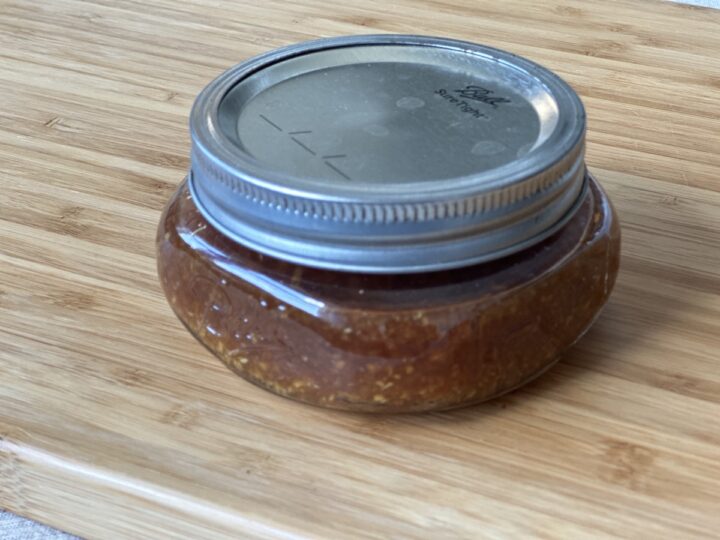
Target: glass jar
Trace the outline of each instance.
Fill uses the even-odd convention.
[[[317,41],[278,50],[235,67],[210,84],[197,99],[191,117],[193,145],[191,173],[168,204],[158,230],[158,266],[161,283],[172,308],[189,330],[239,376],[278,394],[316,405],[358,411],[399,412],[447,409],[483,401],[518,387],[548,369],[592,324],[612,290],[619,264],[620,235],[618,222],[608,198],[584,167],[584,113],[577,95],[555,75],[526,60],[478,45],[417,36],[365,36]]]

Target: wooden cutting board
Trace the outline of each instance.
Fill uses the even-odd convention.
[[[325,1],[113,0],[0,0],[0,506],[83,536],[98,538],[403,538],[717,538],[720,523],[720,12],[649,0],[593,1],[362,0],[342,6]],[[196,92],[223,70],[255,53],[314,37],[371,32],[436,34],[482,42],[524,55],[559,72],[582,94],[589,114],[588,163],[614,199],[624,226],[623,267],[614,296],[594,328],[556,369],[526,388],[488,404],[451,413],[395,417],[350,415],[306,407],[269,394],[231,375],[189,335],[168,309],[155,277],[154,230],[164,203],[184,176],[188,163],[187,115]]]

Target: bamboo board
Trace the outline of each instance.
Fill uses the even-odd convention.
[[[648,0],[590,1],[361,0],[344,6],[320,2],[173,0],[0,0],[0,507],[90,538],[581,538],[712,538],[720,527],[720,51],[720,12]],[[378,32],[434,34],[478,41],[524,55],[557,71],[581,93],[589,114],[588,164],[612,196],[624,225],[622,269],[614,296],[597,324],[559,366],[530,386],[486,405],[450,413],[395,417],[375,417],[328,412],[279,399],[234,377],[197,344],[173,316],[160,291],[155,273],[154,234],[160,211],[188,166],[187,116],[194,96],[212,77],[246,57],[286,44],[322,36]]]

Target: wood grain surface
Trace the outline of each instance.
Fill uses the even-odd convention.
[[[363,0],[345,4],[318,1],[120,0],[0,0],[0,507],[90,538],[406,538],[718,538],[720,517],[720,12],[648,0],[592,1]],[[375,32],[436,34],[481,42],[524,55],[557,71],[581,93],[589,114],[588,163],[614,199],[624,226],[623,266],[614,296],[594,328],[557,368],[526,388],[488,404],[451,413],[393,417],[342,414],[299,405],[266,393],[230,374],[184,330],[164,301],[155,274],[154,233],[161,210],[188,166],[187,116],[195,94],[221,71],[251,55],[294,42],[324,36]]]

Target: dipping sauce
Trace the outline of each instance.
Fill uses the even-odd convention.
[[[535,64],[508,53],[473,44],[436,38],[390,35],[327,39],[280,49],[236,66],[211,83],[197,99],[190,119],[193,145],[191,173],[167,205],[158,230],[158,267],[162,284],[173,310],[195,336],[240,376],[278,394],[317,405],[348,410],[398,412],[446,409],[483,401],[515,388],[543,372],[590,327],[612,290],[619,264],[620,236],[618,221],[606,195],[584,166],[585,115],[579,97],[557,76]]]

